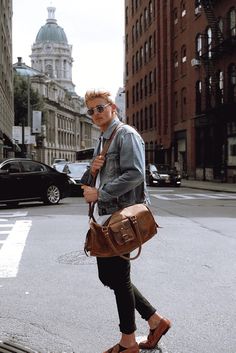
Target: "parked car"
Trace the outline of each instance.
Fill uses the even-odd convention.
[[[66,164],[65,165],[63,169],[63,173],[66,173],[70,178],[72,182],[71,185],[71,194],[74,195],[82,195],[82,191],[81,187],[82,183],[81,182],[81,178],[88,168],[90,164],[89,162],[70,162]]]
[[[22,158],[10,158],[12,159],[0,160],[0,202],[12,206],[16,206],[19,202],[32,201],[42,201],[46,204],[56,204],[63,198],[69,195],[70,183],[71,182],[67,175],[60,173],[54,169],[47,165],[33,160]]]
[[[169,165],[163,164],[148,164],[146,170],[146,180],[148,185],[152,186],[156,185],[157,186],[167,185],[176,186],[178,187],[181,186],[181,177],[177,170],[175,168],[171,168]]]
[[[58,163],[65,163],[69,162],[65,159],[61,158],[58,158],[54,159],[52,164],[51,167],[56,169]]]

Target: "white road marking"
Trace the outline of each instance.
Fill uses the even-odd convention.
[[[20,211],[12,212],[1,212],[0,210],[0,217],[11,218],[19,217],[23,217],[27,216],[28,212],[27,211],[25,212]]]
[[[194,194],[188,193],[190,194],[170,194],[160,195],[151,193],[150,195],[158,199],[165,200],[174,200],[193,199],[191,200],[198,199],[226,199],[228,200],[233,199],[231,200],[236,199],[236,194],[221,194],[223,193],[208,194],[198,193]]]
[[[18,270],[22,254],[28,234],[32,224],[32,220],[17,220],[9,234],[7,238],[0,249],[0,278],[16,277]]]

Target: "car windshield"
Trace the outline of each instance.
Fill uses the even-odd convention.
[[[154,165],[150,165],[150,171],[153,172],[166,173],[170,172],[170,168],[169,165],[156,165],[152,164]]]
[[[86,169],[88,165],[89,164],[82,163],[84,164],[78,164],[74,163],[74,164],[65,165],[64,169],[63,171],[70,174],[78,176],[82,176],[86,170]]]

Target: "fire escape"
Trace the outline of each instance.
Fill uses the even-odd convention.
[[[229,105],[225,93],[226,81],[222,69],[222,60],[235,52],[236,46],[236,37],[224,34],[218,20],[215,15],[215,7],[219,0],[201,0],[200,4],[205,13],[208,23],[209,32],[202,33],[202,38],[204,43],[203,50],[199,58],[205,70],[205,82],[203,82],[202,99],[203,104],[200,115],[196,117],[196,127],[200,129],[198,133],[204,136],[202,141],[204,145],[201,155],[201,161],[203,168],[203,179],[206,180],[206,169],[212,166],[214,179],[220,179],[225,182],[227,178],[227,124],[235,113],[236,108]],[[220,82],[219,72],[222,72],[222,82]]]

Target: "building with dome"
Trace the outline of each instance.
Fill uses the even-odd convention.
[[[22,62],[22,58],[18,56],[18,62],[13,65],[15,74],[24,77],[28,83],[28,92],[32,89],[38,92],[43,100],[43,106],[41,114],[41,126],[38,132],[34,132],[34,108],[28,101],[28,115],[25,119],[30,125],[32,135],[35,135],[34,138],[29,138],[28,141],[37,141],[33,144],[28,143],[27,150],[27,157],[42,161],[47,164],[52,164],[54,159],[59,158],[64,158],[70,161],[75,161],[77,153],[82,149],[94,147],[100,131],[93,125],[91,117],[86,114],[86,108],[83,99],[76,94],[75,90],[75,86],[72,81],[72,46],[68,44],[67,37],[63,29],[57,24],[54,7],[48,7],[48,18],[45,25],[40,28],[36,36],[35,42],[32,47],[31,60],[31,68]],[[30,102],[30,95],[28,99]]]
[[[72,46],[68,44],[68,40],[63,28],[58,25],[55,16],[56,7],[48,7],[48,18],[45,25],[41,27],[36,37],[35,42],[32,47],[31,62],[31,67],[46,74],[51,78],[60,84],[70,92],[74,92],[75,86],[72,81],[72,65],[73,61],[72,56]]]

